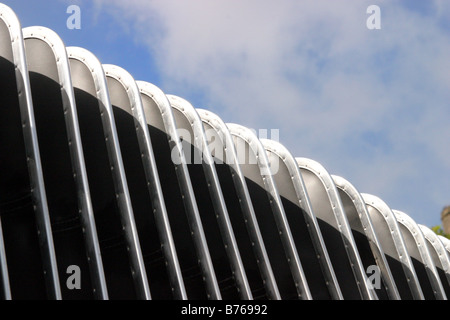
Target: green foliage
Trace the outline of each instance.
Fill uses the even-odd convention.
[[[433,231],[438,235],[444,236],[445,237],[449,239],[450,239],[450,234],[445,234],[444,231],[441,226],[437,225],[439,226],[435,226],[431,228],[432,230]]]

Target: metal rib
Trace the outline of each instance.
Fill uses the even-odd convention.
[[[163,216],[161,214],[160,228],[164,228],[164,239],[166,254],[165,252],[166,257],[169,257],[169,265],[173,287],[177,297],[180,299],[187,299],[187,296],[180,266],[176,252],[175,244],[173,238],[168,215],[165,208]],[[137,81],[137,83],[141,96],[149,98],[159,105],[159,100],[166,98],[163,92],[150,83],[141,81]],[[143,110],[146,116],[146,127],[151,124],[152,119],[149,112],[151,107],[143,101]],[[159,182],[157,187],[158,191],[158,194],[163,194]],[[157,168],[155,163],[152,166],[157,174]],[[156,162],[153,158],[152,163]]]
[[[342,243],[339,250],[344,250],[348,261],[341,260],[346,258],[336,256],[336,252],[333,252],[334,258],[333,262],[338,278],[339,283],[345,299],[357,299],[358,294],[363,299],[378,299],[376,295],[368,286],[367,279],[351,230],[350,226],[344,212],[343,206],[335,185],[331,177],[324,167],[317,162],[313,160],[305,158],[296,158],[297,163],[304,179],[307,191],[311,200],[313,211],[322,222],[322,229],[328,227],[327,231],[321,233],[328,232],[331,237],[332,233],[339,232]],[[337,243],[329,243],[334,240],[329,240],[326,244],[330,255],[331,245],[337,245]],[[338,273],[336,264],[339,260],[343,264]],[[346,263],[347,270],[343,269]],[[350,281],[353,277],[353,283],[346,281]]]
[[[62,41],[56,33],[49,29],[41,27],[29,27],[22,30],[26,44],[30,41],[37,40],[44,42],[53,53],[56,62],[57,74],[57,79],[52,79],[61,86],[61,95],[64,111],[68,142],[72,164],[72,168],[76,185],[77,185],[79,213],[83,221],[88,221],[82,217],[88,217],[91,213],[90,195],[87,180],[79,131],[76,108],[71,82],[70,73],[66,50]],[[57,274],[56,256],[53,252],[51,256],[46,258],[52,269],[48,277],[53,286],[51,295],[57,299],[62,298],[61,291]],[[28,50],[28,45],[25,44],[29,71],[46,72],[36,63],[30,63],[30,55],[34,54]],[[43,231],[49,237],[50,231],[49,218],[41,222],[41,228],[47,228],[47,231],[40,230],[42,235]],[[42,74],[51,78],[51,75]],[[54,241],[49,239],[49,243]]]
[[[126,189],[126,181],[121,181],[121,176],[120,174],[123,170],[123,165],[119,158],[120,152],[116,130],[105,76],[103,68],[100,62],[93,54],[85,49],[77,47],[68,47],[67,49],[69,60],[72,64],[76,61],[84,66],[91,73],[92,81],[94,86],[90,88],[85,79],[81,78],[86,75],[79,69],[75,73],[72,67],[72,78],[77,77],[73,82],[77,84],[79,89],[88,92],[98,99],[98,103],[99,113],[103,127],[104,139],[108,153],[109,162],[111,166],[118,169],[112,171],[111,174],[115,175],[116,187],[116,191],[120,194],[122,190]],[[92,255],[98,257],[94,263],[96,270],[93,271],[97,284],[100,289],[97,297],[103,299],[108,299],[107,286],[102,263],[100,249],[96,233],[92,240]],[[95,231],[95,221],[92,216],[91,221],[91,229]],[[120,197],[117,201],[125,201],[124,197]],[[126,209],[126,203],[121,205]]]
[[[301,261],[304,269],[309,265],[311,277],[309,279],[310,287],[315,284],[323,282],[330,297],[331,298],[341,300],[343,297],[331,262],[316,218],[313,212],[303,179],[295,159],[289,151],[280,143],[276,141],[267,139],[261,139],[261,142],[266,150],[271,168],[279,168],[273,174],[280,195],[288,204],[292,202],[298,209],[291,213],[304,216],[302,221],[300,217],[291,217],[287,216],[288,220],[291,219],[290,224],[292,234],[297,237],[296,244],[301,259],[303,254],[307,251],[313,251]],[[306,228],[313,248],[304,247],[307,245],[306,235],[298,234]],[[319,281],[316,272],[322,272],[323,281]],[[317,262],[311,261],[313,254],[317,258]],[[323,299],[324,292],[321,292],[318,299]],[[322,287],[315,290],[323,291]]]
[[[424,296],[412,262],[407,250],[406,246],[397,221],[392,211],[384,201],[377,197],[369,194],[362,193],[361,195],[365,202],[375,230],[389,264],[400,294],[402,299],[412,299],[423,300]]]
[[[228,171],[232,178],[244,221],[256,260],[268,298],[277,300],[281,299],[264,243],[261,234],[260,230],[244,177],[240,168],[232,139],[227,127],[223,121],[216,115],[209,111],[201,109],[196,109],[204,125],[207,138],[213,138],[208,136],[214,134],[214,149],[210,149],[211,154],[222,164],[230,168]],[[236,234],[238,243],[243,235]],[[246,270],[247,274],[251,270]],[[211,133],[209,130],[215,131]]]
[[[200,118],[191,104],[182,98],[171,95],[167,96],[173,108],[185,117],[191,128],[183,127],[192,133],[194,140],[189,142],[194,148],[195,155],[199,154],[199,162],[192,165],[201,164],[203,169],[210,197],[216,216],[217,222],[222,238],[223,245],[230,264],[232,274],[235,279],[239,295],[242,299],[252,299],[251,293],[234,234],[228,214],[227,208],[223,197],[221,188],[218,180],[217,173],[213,165],[214,163],[208,148],[202,124]],[[181,123],[177,123],[178,128],[181,128]],[[208,239],[208,233],[205,238]],[[201,154],[196,153],[201,151]],[[212,260],[213,265],[215,260]]]
[[[444,245],[437,235],[429,228],[423,225],[418,224],[427,242],[428,248],[438,271],[438,275],[440,276],[441,282],[447,297],[447,300],[450,295],[450,257],[447,255],[446,250]]]
[[[364,201],[358,190],[348,181],[341,177],[334,175],[332,175],[333,180],[339,192],[347,218],[353,231],[365,235],[369,244],[370,248],[362,248],[371,251],[374,261],[380,270],[382,279],[389,299],[395,300],[399,300],[400,296],[396,285],[382,248],[375,231]],[[369,263],[363,266],[368,269]],[[364,252],[365,255],[369,255],[368,252]]]
[[[413,263],[416,262],[415,270],[421,284],[421,287],[424,294],[428,294],[428,291],[433,291],[425,299],[431,299],[435,298],[439,300],[446,300],[446,295],[442,286],[436,267],[428,249],[424,235],[417,224],[405,213],[397,210],[392,210],[395,216],[400,225],[402,233],[408,252],[413,260]],[[426,275],[418,272],[425,268]]]
[[[446,250],[448,255],[450,255],[450,239],[447,238],[440,235],[438,235],[439,240],[442,242]]]
[[[266,153],[260,141],[254,133],[248,128],[235,124],[227,124],[231,135],[240,139],[245,143],[249,151],[256,160],[256,164],[259,172],[259,177],[263,182],[264,188],[267,193],[272,212],[287,261],[294,283],[298,298],[310,300],[312,298],[295,245],[279,194],[277,188],[273,179],[272,174]],[[238,141],[234,141],[235,147],[238,153],[238,157],[243,156],[241,146],[237,146]],[[247,164],[245,158],[239,158],[239,164]]]
[[[122,192],[117,194],[117,197],[124,197],[120,204],[122,208],[121,213],[121,217],[127,244],[127,248],[129,252],[131,271],[139,298],[144,299],[151,299],[151,295],[145,265],[143,259],[141,247],[137,230],[128,188],[125,188],[123,182],[127,181],[125,171],[119,172],[121,184]],[[132,112],[133,119],[135,123],[140,146],[142,149],[142,131],[139,125],[146,119],[143,118],[142,104],[140,100],[139,92],[136,83],[130,74],[125,70],[117,66],[107,64],[103,66],[106,77],[117,81],[123,87],[126,92],[129,105],[131,106],[131,110],[127,110],[127,112]],[[110,94],[110,99],[111,105],[116,105],[115,96],[109,83],[107,83]],[[149,158],[149,154],[143,154]]]
[[[151,111],[153,115],[146,120],[151,124],[153,136],[159,130],[167,140],[167,144],[161,139],[157,139],[159,152],[154,156],[158,156],[162,170],[168,175],[164,181],[165,185],[164,192],[171,198],[170,205],[176,204],[171,209],[172,227],[178,227],[178,231],[175,235],[178,240],[177,245],[188,251],[192,248],[196,253],[195,258],[191,257],[185,252],[180,252],[184,269],[181,270],[189,278],[184,281],[189,281],[190,286],[186,287],[188,299],[200,299],[203,295],[203,288],[205,296],[212,299],[221,298],[216,295],[217,281],[212,267],[208,248],[203,240],[204,236],[194,193],[180,140],[171,107],[166,95],[153,84],[138,82],[142,86],[142,90],[150,94],[155,104],[148,103],[144,111],[148,113]],[[197,266],[200,268],[200,274],[193,274]],[[185,215],[181,216],[183,208]],[[166,182],[173,183],[167,186]],[[179,197],[173,198],[178,193]],[[167,161],[170,156],[169,163]],[[199,275],[201,278],[199,283]]]

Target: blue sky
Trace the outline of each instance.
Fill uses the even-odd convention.
[[[360,1],[340,0],[317,1],[219,0],[215,1],[147,0],[70,0],[34,1],[2,1],[15,11],[24,27],[35,25],[49,27],[58,33],[67,46],[81,46],[93,52],[103,63],[116,64],[128,70],[136,79],[151,82],[168,94],[175,94],[188,100],[196,107],[212,110],[225,121],[237,123],[256,129],[279,129],[279,139],[295,156],[311,158],[321,163],[329,172],[346,178],[361,192],[374,194],[384,200],[391,208],[405,212],[419,223],[431,226],[440,224],[440,211],[450,202],[450,1],[443,0],[425,1]],[[374,4],[381,9],[381,30],[370,30],[366,27],[367,7]],[[81,29],[69,30],[65,23],[70,16],[65,10],[73,3],[81,8]]]

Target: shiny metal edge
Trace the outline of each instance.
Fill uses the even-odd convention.
[[[321,265],[323,274],[329,290],[330,294],[333,299],[342,300],[343,296],[341,291],[330,259],[316,217],[313,212],[308,194],[307,193],[305,185],[295,158],[286,147],[279,142],[267,139],[259,139],[266,150],[266,151],[274,154],[278,157],[278,161],[282,161],[288,170],[291,179],[285,182],[292,184],[296,193],[299,205],[306,217],[305,217],[309,224],[308,229]]]
[[[366,274],[355,243],[351,229],[345,214],[341,200],[333,180],[331,176],[325,168],[317,161],[303,157],[296,157],[295,159],[300,169],[307,170],[316,176],[321,182],[326,190],[335,219],[344,243],[348,258],[351,264],[355,278],[357,284],[362,298],[370,300],[377,299],[376,295],[373,290],[369,288]]]
[[[277,188],[270,169],[270,165],[264,148],[255,133],[248,128],[239,124],[227,123],[230,134],[239,137],[248,144],[250,150],[254,153],[264,184],[266,190],[271,197],[270,202],[272,208],[272,212],[274,216],[286,256],[297,291],[299,299],[311,300],[312,297],[300,260],[285,213]]]
[[[173,115],[172,107],[166,95],[158,89],[154,90],[158,87],[148,83],[144,83],[138,81],[137,83],[141,90],[146,91],[150,94],[153,94],[153,98],[160,110],[164,124],[165,129],[169,140],[169,145],[172,151],[176,153],[179,158],[179,163],[174,163],[177,178],[181,189],[183,202],[186,209],[188,221],[193,237],[194,244],[199,262],[205,281],[207,294],[209,299],[222,299],[218,288],[218,284],[212,264],[211,259],[199,213],[197,203],[195,197],[193,188],[186,162],[182,146]]]
[[[38,39],[46,43],[51,49],[55,57],[59,82],[62,91],[66,93],[62,98],[65,111],[65,119],[68,137],[68,143],[70,151],[73,171],[76,177],[76,181],[78,198],[78,204],[81,211],[81,219],[86,216],[91,214],[92,208],[84,163],[84,159],[77,117],[76,107],[71,80],[69,63],[64,43],[58,35],[52,30],[48,28],[37,26],[31,26],[23,29],[24,42],[28,39]],[[53,278],[53,294],[56,299],[62,299],[56,264],[56,256],[53,252],[54,257],[50,258],[53,268],[50,277]],[[48,224],[50,220],[48,216]]]
[[[96,90],[97,98],[100,102],[99,105],[104,134],[110,163],[116,170],[112,171],[115,190],[118,196],[117,200],[121,212],[132,212],[130,196],[128,190],[126,178],[124,171],[121,155],[119,142],[115,125],[114,116],[109,96],[105,74],[102,65],[95,55],[83,48],[77,47],[68,47],[67,50],[69,58],[77,60],[85,65],[91,72]],[[103,294],[107,293],[106,282],[104,278],[104,274],[100,273],[99,280],[100,284],[103,289]],[[101,273],[100,264],[97,267]],[[102,299],[108,299],[107,295]],[[101,262],[100,257],[98,263]],[[96,226],[93,223],[92,227]]]
[[[185,300],[188,299],[181,270],[176,252],[176,247],[173,238],[169,220],[166,210],[164,210],[164,214],[161,215],[160,227],[165,229],[163,242],[166,243],[164,250],[166,250],[165,255],[170,258],[169,272],[173,289],[175,292],[177,298]],[[142,81],[136,81],[140,94],[148,97],[153,100],[160,110],[161,116],[163,120],[165,128],[170,132],[169,145],[172,140],[176,143],[177,139],[173,139],[172,136],[177,133],[172,131],[176,130],[170,105],[164,93],[156,86],[150,83]],[[162,194],[161,186],[159,186],[159,190],[158,192]],[[146,121],[146,128],[148,123],[150,122]],[[176,145],[176,147],[180,147],[180,145]],[[154,167],[156,170],[156,163]],[[144,104],[143,107],[145,109]]]
[[[239,165],[237,156],[231,136],[225,123],[215,114],[207,110],[197,108],[196,110],[199,115],[202,122],[209,124],[218,134],[222,140],[221,142],[224,149],[227,161],[226,164],[230,166],[234,171],[232,175],[233,182],[239,197],[241,208],[243,213],[250,239],[254,244],[253,248],[262,277],[267,294],[270,299],[280,300],[281,298],[272,269],[254,210],[250,197],[245,178]]]
[[[209,189],[210,196],[213,204],[225,248],[230,264],[232,270],[234,274],[241,298],[246,299],[253,299],[235,237],[229,216],[216,170],[214,166],[214,161],[209,150],[206,140],[204,129],[201,120],[194,107],[186,99],[172,95],[167,95],[172,107],[182,113],[190,123],[194,136],[194,145],[202,154],[202,165]]]
[[[425,238],[431,245],[435,251],[437,255],[445,273],[447,281],[450,286],[450,258],[446,251],[445,247],[438,235],[434,233],[431,229],[424,225],[418,224],[418,225],[422,232]]]
[[[131,206],[122,212],[121,217],[127,243],[130,249],[129,253],[131,266],[134,272],[133,277],[138,294],[141,299],[151,300],[151,294],[145,266],[136,225],[130,202],[128,205]],[[109,77],[118,81],[124,88],[127,93],[128,97],[133,113],[134,122],[140,125],[146,122],[143,114],[142,105],[136,83],[133,77],[124,69],[118,66],[109,64],[103,64],[103,69],[105,73],[105,78]],[[149,159],[149,151],[145,149],[146,145],[143,141],[143,135],[146,130],[141,130],[137,135],[141,150]],[[125,181],[125,171],[121,177],[121,181]],[[124,201],[132,201],[129,197],[129,190],[127,197]]]
[[[5,5],[0,3],[0,19],[8,26],[15,68],[16,78],[20,109],[26,152],[28,159],[27,164],[29,168],[30,180],[32,185],[32,193],[33,201],[36,205],[36,215],[39,216],[45,215],[48,210],[46,200],[45,191],[43,187],[43,180],[40,174],[40,159],[36,133],[34,129],[34,116],[32,104],[30,86],[28,76],[22,32],[20,22],[12,9]],[[2,227],[0,218],[0,264],[4,297],[6,301],[12,299],[4,240]]]
[[[393,300],[400,300],[400,296],[396,285],[382,248],[375,231],[364,201],[358,190],[347,180],[342,177],[334,175],[331,175],[337,188],[343,191],[352,200],[359,217],[360,221],[370,245],[375,260],[379,268],[380,268],[381,276],[386,286],[389,298]]]
[[[389,228],[397,252],[398,258],[402,265],[406,277],[409,279],[408,284],[414,299],[420,300],[424,300],[424,296],[417,276],[405,243],[396,219],[390,207],[382,200],[376,196],[365,193],[361,193],[362,196],[366,205],[374,208],[382,216]]]
[[[166,260],[171,281],[172,289],[174,289],[177,298],[186,298],[186,294],[173,238],[159,177],[150,136],[147,125],[147,121],[145,117],[144,108],[141,98],[142,93],[135,80],[125,69],[110,65],[108,68],[117,69],[116,73],[121,79],[120,81],[127,90],[130,101],[134,119],[141,125],[137,127],[137,136],[142,155],[142,159],[148,187],[148,191],[151,197],[155,220],[159,234],[164,256]]]
[[[450,258],[450,239],[447,238],[440,235],[438,235],[438,239],[441,241],[444,246],[444,248],[446,249],[448,256],[449,254],[449,260]]]
[[[427,273],[428,278],[435,295],[436,299],[441,300],[446,300],[446,295],[441,282],[434,262],[431,256],[427,245],[426,240],[421,230],[417,224],[410,216],[403,212],[398,210],[393,209],[392,211],[398,222],[404,226],[412,236],[416,242],[417,248]]]

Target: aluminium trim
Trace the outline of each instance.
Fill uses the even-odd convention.
[[[61,95],[64,108],[64,114],[68,138],[68,142],[72,164],[72,168],[77,188],[79,211],[82,223],[88,222],[88,218],[92,213],[92,207],[83,154],[77,116],[75,100],[71,81],[70,70],[66,49],[62,40],[53,30],[44,27],[35,26],[23,28],[24,41],[31,39],[37,39],[43,41],[52,51],[55,57],[58,76],[58,81],[61,87],[61,91],[65,93]],[[56,255],[49,259],[53,269],[51,275],[54,287],[52,293],[57,299],[61,297],[61,289],[57,278]],[[44,223],[50,223],[49,219]],[[84,229],[89,226],[83,225]]]
[[[299,298],[311,301],[312,297],[296,248],[292,235],[277,188],[273,179],[272,174],[266,152],[257,136],[249,128],[236,124],[226,123],[231,135],[238,137],[244,141],[250,148],[249,148],[254,154],[257,160],[257,164],[266,190],[270,196],[269,201],[272,209],[272,213],[275,219],[288,264],[292,275],[297,292]]]
[[[435,264],[440,263],[444,272],[449,286],[450,286],[450,258],[446,251],[445,247],[438,235],[434,233],[431,229],[424,225],[418,224],[418,225],[422,232],[425,238],[435,252],[439,259],[439,262],[436,261]],[[448,293],[447,296],[448,299]]]
[[[4,242],[2,225],[0,219],[0,266],[1,270],[0,271],[1,275],[3,292],[5,301],[6,300],[12,300],[11,291],[7,264],[5,247]]]
[[[205,282],[208,298],[213,299],[221,299],[220,293],[214,269],[212,264],[211,259],[199,213],[199,212],[187,166],[182,146],[173,115],[172,107],[166,95],[158,88],[152,84],[147,82],[137,81],[137,84],[142,94],[149,95],[156,103],[159,109],[164,125],[168,137],[168,141],[171,149],[179,158],[179,162],[173,162],[179,185],[182,193],[181,197],[186,210],[187,217],[198,260]]]
[[[46,201],[45,190],[43,186],[43,181],[40,168],[40,159],[36,133],[34,123],[34,116],[31,97],[31,93],[26,62],[22,31],[19,19],[12,9],[5,5],[0,3],[0,18],[8,28],[11,42],[11,47],[15,68],[17,90],[23,127],[24,141],[28,160],[27,164],[29,168],[30,180],[32,185],[32,192],[33,200],[36,205],[36,217],[48,215],[48,209]],[[0,218],[0,264],[4,296],[6,300],[12,300],[8,271],[3,232]]]
[[[364,201],[358,190],[348,181],[342,177],[334,175],[332,175],[333,180],[337,188],[346,194],[350,198],[353,203],[355,212],[353,214],[358,217],[370,245],[371,250],[377,265],[380,268],[381,276],[386,287],[387,293],[390,299],[395,300],[399,300],[400,296],[396,285],[382,248],[375,231]],[[346,212],[347,216],[351,213]]]
[[[448,254],[450,255],[450,239],[447,238],[440,235],[438,237],[441,241],[446,249]]]
[[[129,250],[129,254],[132,273],[136,288],[138,292],[138,296],[143,299],[150,300],[151,296],[147,275],[136,225],[132,209],[131,200],[128,189],[123,186],[124,196],[123,202],[121,202],[123,207],[125,202],[127,207],[122,209],[127,209],[122,211],[121,217],[124,230],[125,236]],[[127,71],[120,67],[109,64],[103,64],[103,69],[105,73],[105,78],[109,77],[118,81],[125,89],[133,112],[133,117],[137,128],[146,120],[143,117],[142,105],[136,83],[132,76]],[[144,146],[148,136],[143,133],[137,133],[141,150],[148,160],[150,150]],[[122,184],[126,181],[126,175],[124,170],[120,172]]]
[[[152,199],[153,211],[163,251],[166,261],[172,288],[177,298],[186,299],[186,294],[175,247],[169,221],[164,198],[161,187],[150,136],[148,129],[142,102],[140,96],[141,92],[135,80],[123,69],[121,70],[115,66],[107,65],[106,68],[110,74],[115,72],[115,75],[123,78],[123,84],[129,87],[127,91],[129,95],[134,118],[140,125],[141,130],[136,129],[145,173],[147,179],[148,191]]]
[[[330,206],[331,206],[334,217],[334,221],[341,235],[342,240],[345,246],[345,250],[352,269],[354,278],[360,294],[363,299],[374,300],[378,299],[373,289],[369,288],[367,278],[353,236],[351,229],[345,214],[341,200],[333,180],[330,175],[321,164],[314,160],[302,157],[296,157],[297,164],[301,170],[307,171],[314,175],[321,183],[327,194]],[[316,216],[319,213],[315,212]]]
[[[290,175],[290,179],[285,181],[285,183],[293,186],[297,197],[298,205],[302,210],[304,216],[308,226],[308,230],[321,267],[323,275],[329,291],[330,295],[333,299],[342,300],[343,296],[340,288],[327,250],[315,215],[314,215],[306,188],[298,166],[296,160],[286,147],[277,141],[266,139],[261,139],[261,142],[268,153],[275,154],[277,161],[282,161],[286,167]],[[269,166],[274,167],[272,163]],[[271,158],[269,156],[269,163]]]
[[[232,271],[234,275],[240,296],[244,299],[253,299],[249,284],[247,279],[238,247],[229,217],[227,209],[218,178],[217,173],[213,165],[214,162],[208,148],[203,127],[201,120],[194,107],[187,101],[179,97],[172,95],[167,96],[172,107],[182,113],[190,123],[194,136],[193,146],[202,152],[202,165],[207,182],[210,195],[216,215],[222,238]]]
[[[442,242],[446,250],[448,255],[449,255],[449,259],[450,257],[450,239],[447,238],[441,235],[438,235],[439,240]]]
[[[391,234],[391,238],[394,244],[398,260],[401,264],[404,274],[407,279],[409,288],[413,298],[419,300],[425,300],[424,296],[416,273],[409,254],[408,253],[407,248],[397,221],[392,211],[385,202],[376,196],[365,193],[360,194],[363,198],[366,205],[372,207],[386,223],[389,229],[389,233]],[[374,226],[376,233],[379,226],[375,222]],[[383,239],[380,239],[382,244]]]
[[[76,47],[66,47],[69,59],[73,59],[82,63],[91,71],[97,95],[97,99],[102,102],[99,105],[100,113],[107,116],[102,116],[103,131],[106,137],[111,137],[107,142],[109,154],[114,147],[115,129],[110,116],[111,108],[109,101],[109,96],[107,90],[106,81],[101,63],[93,54],[84,48]],[[87,221],[83,223],[86,227],[86,235],[89,245],[87,248],[88,254],[91,260],[91,273],[96,286],[95,294],[98,299],[108,300],[108,295],[107,286],[103,266],[100,247],[96,228],[95,219],[92,211],[89,216],[85,217]],[[118,165],[115,157],[110,155],[109,157],[112,165]]]
[[[275,300],[280,300],[281,298],[267,253],[258,223],[250,197],[245,178],[239,165],[238,160],[231,135],[225,123],[215,114],[207,110],[196,108],[197,112],[203,122],[211,126],[217,133],[222,140],[221,141],[226,159],[225,163],[231,167],[234,172],[232,172],[232,177],[239,199],[243,215],[246,222],[246,226],[248,231],[249,237],[253,244],[253,248],[268,297]]]
[[[179,152],[182,157],[182,147],[176,131],[176,127],[172,112],[171,106],[166,95],[157,87],[150,83],[143,81],[136,81],[141,95],[145,95],[154,101],[159,108],[160,112],[165,128],[169,134],[169,144]],[[185,290],[180,267],[178,261],[175,267],[173,265],[172,275],[177,278],[179,295],[182,299],[187,299],[187,295]],[[182,163],[179,170],[177,170],[177,174],[182,175],[189,174],[184,163]],[[188,195],[193,190],[183,183],[183,188]],[[187,207],[194,211],[197,210],[192,207],[193,202],[188,203]],[[170,225],[167,215],[165,218],[165,223],[168,229]],[[189,197],[185,197],[185,202],[192,201],[193,194]],[[172,244],[172,251],[175,252],[175,246],[173,243],[172,235],[170,241]],[[147,120],[146,126],[150,124],[150,120]],[[187,181],[184,176],[182,181]]]
[[[441,235],[438,235],[438,238],[442,243],[447,252],[447,254],[449,257],[450,260],[450,239],[447,238]]]
[[[392,210],[398,222],[404,226],[410,233],[414,239],[417,249],[420,255],[421,263],[423,263],[426,270],[429,282],[433,290],[434,296],[439,300],[446,300],[446,295],[441,282],[434,262],[431,256],[427,245],[426,240],[421,230],[414,220],[404,212],[397,210]]]

